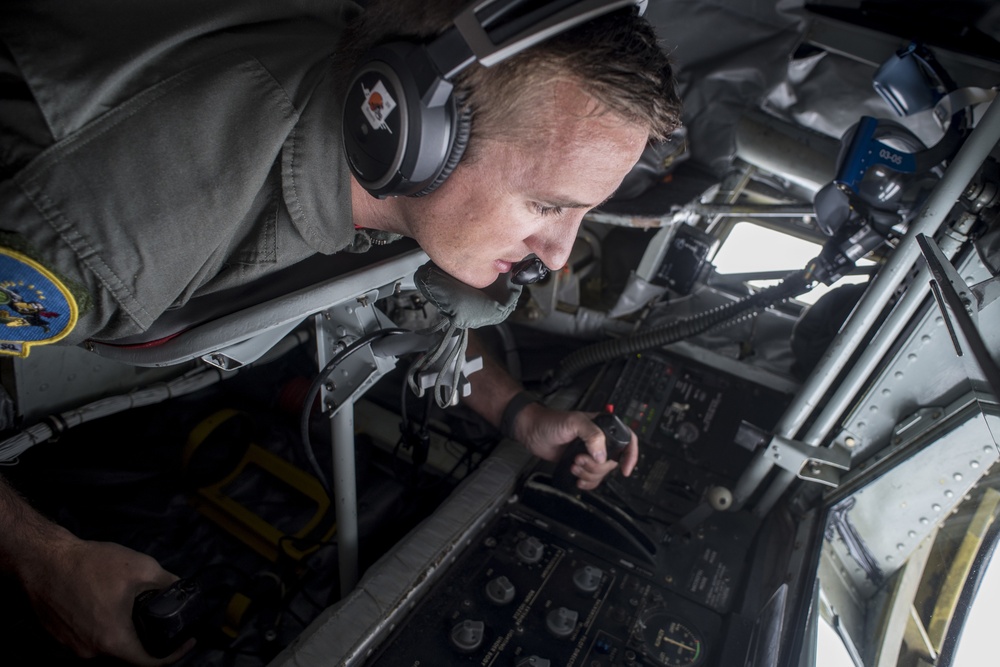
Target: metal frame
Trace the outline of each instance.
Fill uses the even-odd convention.
[[[944,223],[945,218],[1000,139],[1000,104],[992,104],[954,159],[887,263],[877,275],[846,323],[779,422],[774,431],[775,438],[795,439],[810,417],[817,417],[801,441],[812,447],[820,447],[848,404],[867,380],[875,365],[895,338],[894,333],[902,330],[909,318],[905,311],[917,308],[925,295],[919,285],[915,286],[890,318],[887,331],[881,331],[879,336],[871,336],[883,311],[902,283],[910,274],[920,253],[916,237],[923,235],[934,235]],[[774,467],[769,448],[759,450],[733,490],[733,509],[741,508],[766,479]],[[786,470],[780,471],[752,510],[758,516],[764,516],[799,475]],[[852,367],[832,398],[824,398],[862,344],[868,345],[863,355]],[[808,463],[824,466],[825,462],[818,457]],[[839,475],[836,470],[827,476],[835,482]]]
[[[257,359],[273,345],[310,316],[353,299],[375,287],[401,289],[411,284],[415,269],[429,259],[422,250],[414,250],[348,273],[331,277],[316,284],[212,320],[197,323],[182,331],[172,332],[156,341],[124,345],[107,342],[88,341],[85,348],[103,357],[136,366],[157,367],[174,365],[197,359],[226,370],[240,367]]]
[[[339,346],[345,346],[368,331],[394,326],[373,306],[376,301],[404,289],[414,289],[413,272],[429,259],[422,250],[414,250],[339,276],[334,276],[313,285],[218,318],[207,320],[152,343],[124,346],[90,341],[85,348],[101,356],[135,366],[158,367],[175,365],[197,359],[223,370],[232,370],[257,360],[290,332],[311,317],[315,317],[315,339],[318,369],[324,368]],[[395,367],[395,357],[375,355],[369,348],[347,358],[337,369],[338,378],[325,383],[320,392],[321,403],[331,419],[331,446],[333,454],[332,494],[336,512],[339,568],[341,592],[347,593],[357,584],[359,544],[354,446],[354,402],[381,377]]]

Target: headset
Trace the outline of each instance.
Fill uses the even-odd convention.
[[[453,93],[453,77],[477,61],[488,68],[528,48],[594,18],[628,6],[636,6],[642,15],[648,0],[476,0],[462,10],[447,30],[427,43],[394,41],[372,47],[362,58],[350,80],[343,110],[343,139],[349,166],[355,178],[368,192],[379,198],[402,195],[422,196],[436,189],[455,169],[468,143],[471,119]]]

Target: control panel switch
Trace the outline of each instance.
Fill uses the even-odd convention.
[[[541,658],[535,655],[520,659],[516,664],[516,667],[550,667],[551,663],[548,659]]]
[[[574,571],[573,580],[574,584],[581,592],[588,593],[594,593],[600,586],[603,574],[601,569],[591,565],[586,565]]]
[[[547,627],[552,634],[558,638],[563,639],[571,637],[576,627],[579,616],[578,612],[562,607],[550,611],[546,618],[546,623]]]
[[[525,564],[535,564],[541,561],[544,554],[544,545],[537,537],[529,536],[518,543],[516,547],[516,553],[518,558]]]
[[[509,603],[515,598],[515,588],[507,577],[502,575],[489,581],[486,586],[486,594],[489,600],[495,604],[501,606]]]
[[[467,619],[454,626],[451,633],[451,639],[452,643],[459,651],[466,652],[472,652],[478,649],[482,644],[485,633],[485,625],[482,621],[478,621]]]

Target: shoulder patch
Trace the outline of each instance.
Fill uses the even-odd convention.
[[[0,247],[0,354],[24,357],[28,356],[31,346],[55,343],[71,332],[77,323],[78,309],[76,302],[67,288],[47,269],[30,258],[14,250]]]

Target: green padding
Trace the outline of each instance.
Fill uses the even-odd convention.
[[[459,328],[466,329],[500,324],[512,313],[518,301],[523,286],[511,283],[509,274],[503,274],[491,285],[483,289],[476,289],[458,280],[445,272],[430,261],[417,269],[414,275],[416,285],[425,298],[433,304]]]

